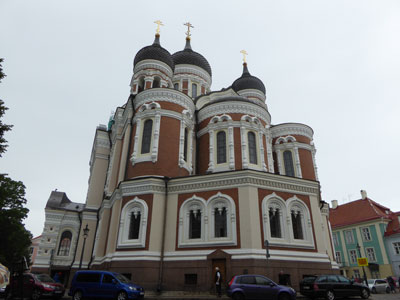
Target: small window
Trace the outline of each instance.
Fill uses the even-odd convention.
[[[179,83],[175,83],[174,86],[174,88],[175,90],[179,90]]]
[[[256,137],[254,133],[255,132],[248,132],[248,143],[249,155],[249,159],[251,164],[257,164],[257,156],[256,141]]]
[[[142,141],[141,154],[149,153],[150,151],[151,140],[152,130],[152,126],[153,122],[151,119],[144,121],[144,125]]]
[[[348,244],[353,244],[354,242],[354,240],[352,230],[348,230],[344,231],[344,232],[347,245]]]
[[[140,92],[144,90],[144,86],[145,82],[144,81],[144,77],[142,77],[139,79],[138,86],[138,92]]]
[[[185,128],[184,135],[184,150],[183,154],[184,158],[184,161],[187,162],[188,145],[188,130],[189,129]]]
[[[393,244],[394,250],[396,254],[396,255],[400,255],[400,242],[394,242]]]
[[[193,83],[192,86],[192,98],[196,98],[197,96],[197,85]]]
[[[185,285],[197,285],[197,274],[185,274]]]
[[[357,255],[356,250],[350,250],[349,253],[350,259],[350,261],[352,264],[356,264],[357,262]]]
[[[294,177],[295,175],[293,162],[292,153],[292,152],[288,150],[283,152],[284,163],[285,171],[285,175]]]
[[[376,262],[376,257],[375,253],[374,248],[366,248],[366,252],[367,256],[369,262]]]
[[[225,131],[219,131],[217,134],[217,164],[226,163],[226,135]]]
[[[365,227],[361,229],[362,235],[364,241],[371,241],[371,237],[369,228],[367,227]]]
[[[336,251],[335,254],[336,258],[336,262],[339,264],[343,263],[342,262],[341,253],[340,251]]]
[[[153,88],[159,88],[160,86],[160,78],[156,77],[155,77],[153,81]]]

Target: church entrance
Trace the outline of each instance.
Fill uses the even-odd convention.
[[[212,259],[212,275],[211,275],[213,287],[214,291],[215,291],[215,272],[216,274],[215,268],[218,267],[220,271],[222,278],[222,289],[223,293],[224,293],[226,286],[225,286],[228,279],[226,277],[226,259],[224,258],[220,259]]]

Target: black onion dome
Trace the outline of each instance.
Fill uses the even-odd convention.
[[[212,73],[211,67],[210,65],[204,56],[192,50],[191,47],[190,43],[190,39],[186,39],[186,45],[184,49],[184,50],[177,52],[172,55],[172,58],[175,64],[175,65],[182,64],[188,64],[197,66],[205,70],[211,77]]]
[[[160,45],[159,37],[160,37],[157,33],[153,44],[149,46],[147,46],[141,49],[136,55],[134,59],[134,66],[141,61],[148,59],[151,59],[160,61],[166,63],[174,72],[174,69],[175,65],[170,53]]]
[[[234,81],[232,85],[233,90],[237,92],[241,90],[250,89],[256,89],[260,91],[265,94],[266,90],[264,85],[262,81],[258,78],[250,74],[247,67],[247,63],[243,63],[243,71],[242,76]]]

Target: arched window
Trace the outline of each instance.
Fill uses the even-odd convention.
[[[248,143],[249,155],[249,159],[251,164],[257,164],[257,156],[256,141],[256,137],[254,133],[255,132],[248,132]]]
[[[198,97],[197,96],[197,85],[193,83],[192,86],[192,98]]]
[[[72,233],[69,231],[64,231],[61,236],[60,243],[57,256],[58,255],[61,256],[68,256],[69,254],[70,249],[71,245]]]
[[[192,209],[191,211],[190,209],[189,226],[189,239],[197,239],[201,238],[201,210],[199,209]]]
[[[139,79],[138,88],[138,92],[140,92],[144,90],[144,83],[145,85],[144,81],[144,77],[140,77]]]
[[[295,176],[294,167],[293,163],[292,152],[288,150],[287,150],[283,152],[284,163],[285,171],[285,175],[290,176]]]
[[[155,88],[159,88],[160,86],[160,78],[156,77],[155,77],[153,81],[153,86],[151,87]]]
[[[214,227],[214,235],[216,238],[227,237],[227,212],[226,207],[221,207],[221,206],[214,209],[214,216],[215,220]]]
[[[217,164],[224,163],[226,163],[226,135],[225,131],[219,131],[217,134]]]
[[[185,128],[184,135],[184,147],[183,151],[184,161],[187,162],[188,142],[188,130],[189,129]]]
[[[304,239],[303,230],[302,214],[300,210],[296,209],[292,209],[291,212],[291,219],[292,223],[293,235],[294,239],[300,239],[300,240]]]
[[[141,154],[149,153],[150,151],[151,140],[152,132],[152,126],[153,122],[151,119],[144,121],[144,124],[142,140]]]
[[[130,222],[128,239],[130,240],[139,238],[140,227],[141,221],[141,212],[139,207],[134,207],[130,215]]]
[[[270,234],[272,238],[282,238],[281,218],[281,213],[279,208],[274,207],[270,207],[269,210],[269,220],[270,230]]]

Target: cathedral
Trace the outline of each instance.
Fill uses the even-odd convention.
[[[287,283],[296,288],[305,274],[340,273],[334,258],[328,204],[321,200],[312,130],[309,126],[298,123],[272,124],[266,101],[266,90],[262,81],[250,73],[244,54],[243,72],[230,86],[216,92],[211,89],[212,69],[206,58],[192,48],[189,22],[184,49],[172,54],[161,45],[159,29],[159,21],[153,44],[140,49],[135,56],[128,100],[118,108],[107,126],[101,125],[96,128],[90,160],[90,173],[85,204],[72,202],[64,192],[52,191],[45,207],[46,218],[37,257],[32,267],[33,271],[61,274],[66,285],[78,269],[95,269],[110,270],[123,274],[146,289],[154,291],[210,291],[214,286],[214,269],[220,267],[224,283],[237,274],[264,274],[276,282],[283,277]]]

